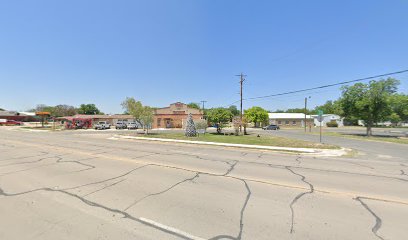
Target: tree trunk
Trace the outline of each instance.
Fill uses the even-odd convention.
[[[368,125],[367,123],[367,135],[368,137],[372,136],[372,126],[370,122]]]

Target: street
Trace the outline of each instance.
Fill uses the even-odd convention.
[[[0,127],[0,239],[193,239],[404,239],[408,237],[408,159],[403,157],[408,154],[408,147],[397,144],[366,145],[370,147],[357,147],[355,141],[331,137],[331,141],[351,147],[355,146],[360,153],[358,157],[325,157],[255,150],[186,144],[161,143],[113,138],[115,133],[91,131],[87,132],[73,131],[50,132],[44,131],[23,131]],[[382,151],[388,157],[380,157]]]

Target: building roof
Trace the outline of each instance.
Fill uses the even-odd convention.
[[[69,119],[73,118],[86,119],[131,119],[135,118],[131,115],[120,114],[112,115],[91,115],[81,114],[77,114],[73,116],[66,116],[57,118],[60,119]]]
[[[305,114],[303,113],[268,113],[269,117],[269,119],[303,119],[305,118]],[[306,115],[306,118],[311,118],[311,116],[310,115]]]
[[[18,116],[19,114],[18,112],[14,111],[0,111],[0,116]]]

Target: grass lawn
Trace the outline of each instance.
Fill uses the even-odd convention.
[[[373,141],[386,142],[404,144],[408,144],[408,138],[400,137],[395,137],[389,136],[391,137],[385,136],[373,136],[369,137],[361,135],[349,134],[337,132],[327,132],[323,131],[323,136],[334,136],[348,138],[356,139],[360,140]],[[316,132],[311,133],[314,134],[318,135],[320,133]]]
[[[335,149],[339,149],[338,146],[316,143],[305,141],[281,137],[271,136],[265,136],[257,137],[257,135],[233,136],[235,135],[223,135],[212,133],[207,133],[198,137],[187,137],[182,133],[151,133],[148,135],[144,135],[138,134],[137,136],[141,137],[160,138],[172,139],[185,140],[197,141],[216,142],[224,143],[245,144],[257,145],[272,146],[284,147],[305,148]]]

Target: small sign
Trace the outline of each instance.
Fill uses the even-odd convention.
[[[323,110],[318,110],[318,115],[321,116],[323,115]]]
[[[323,121],[323,116],[322,115],[318,115],[317,118],[318,121],[321,122]]]

